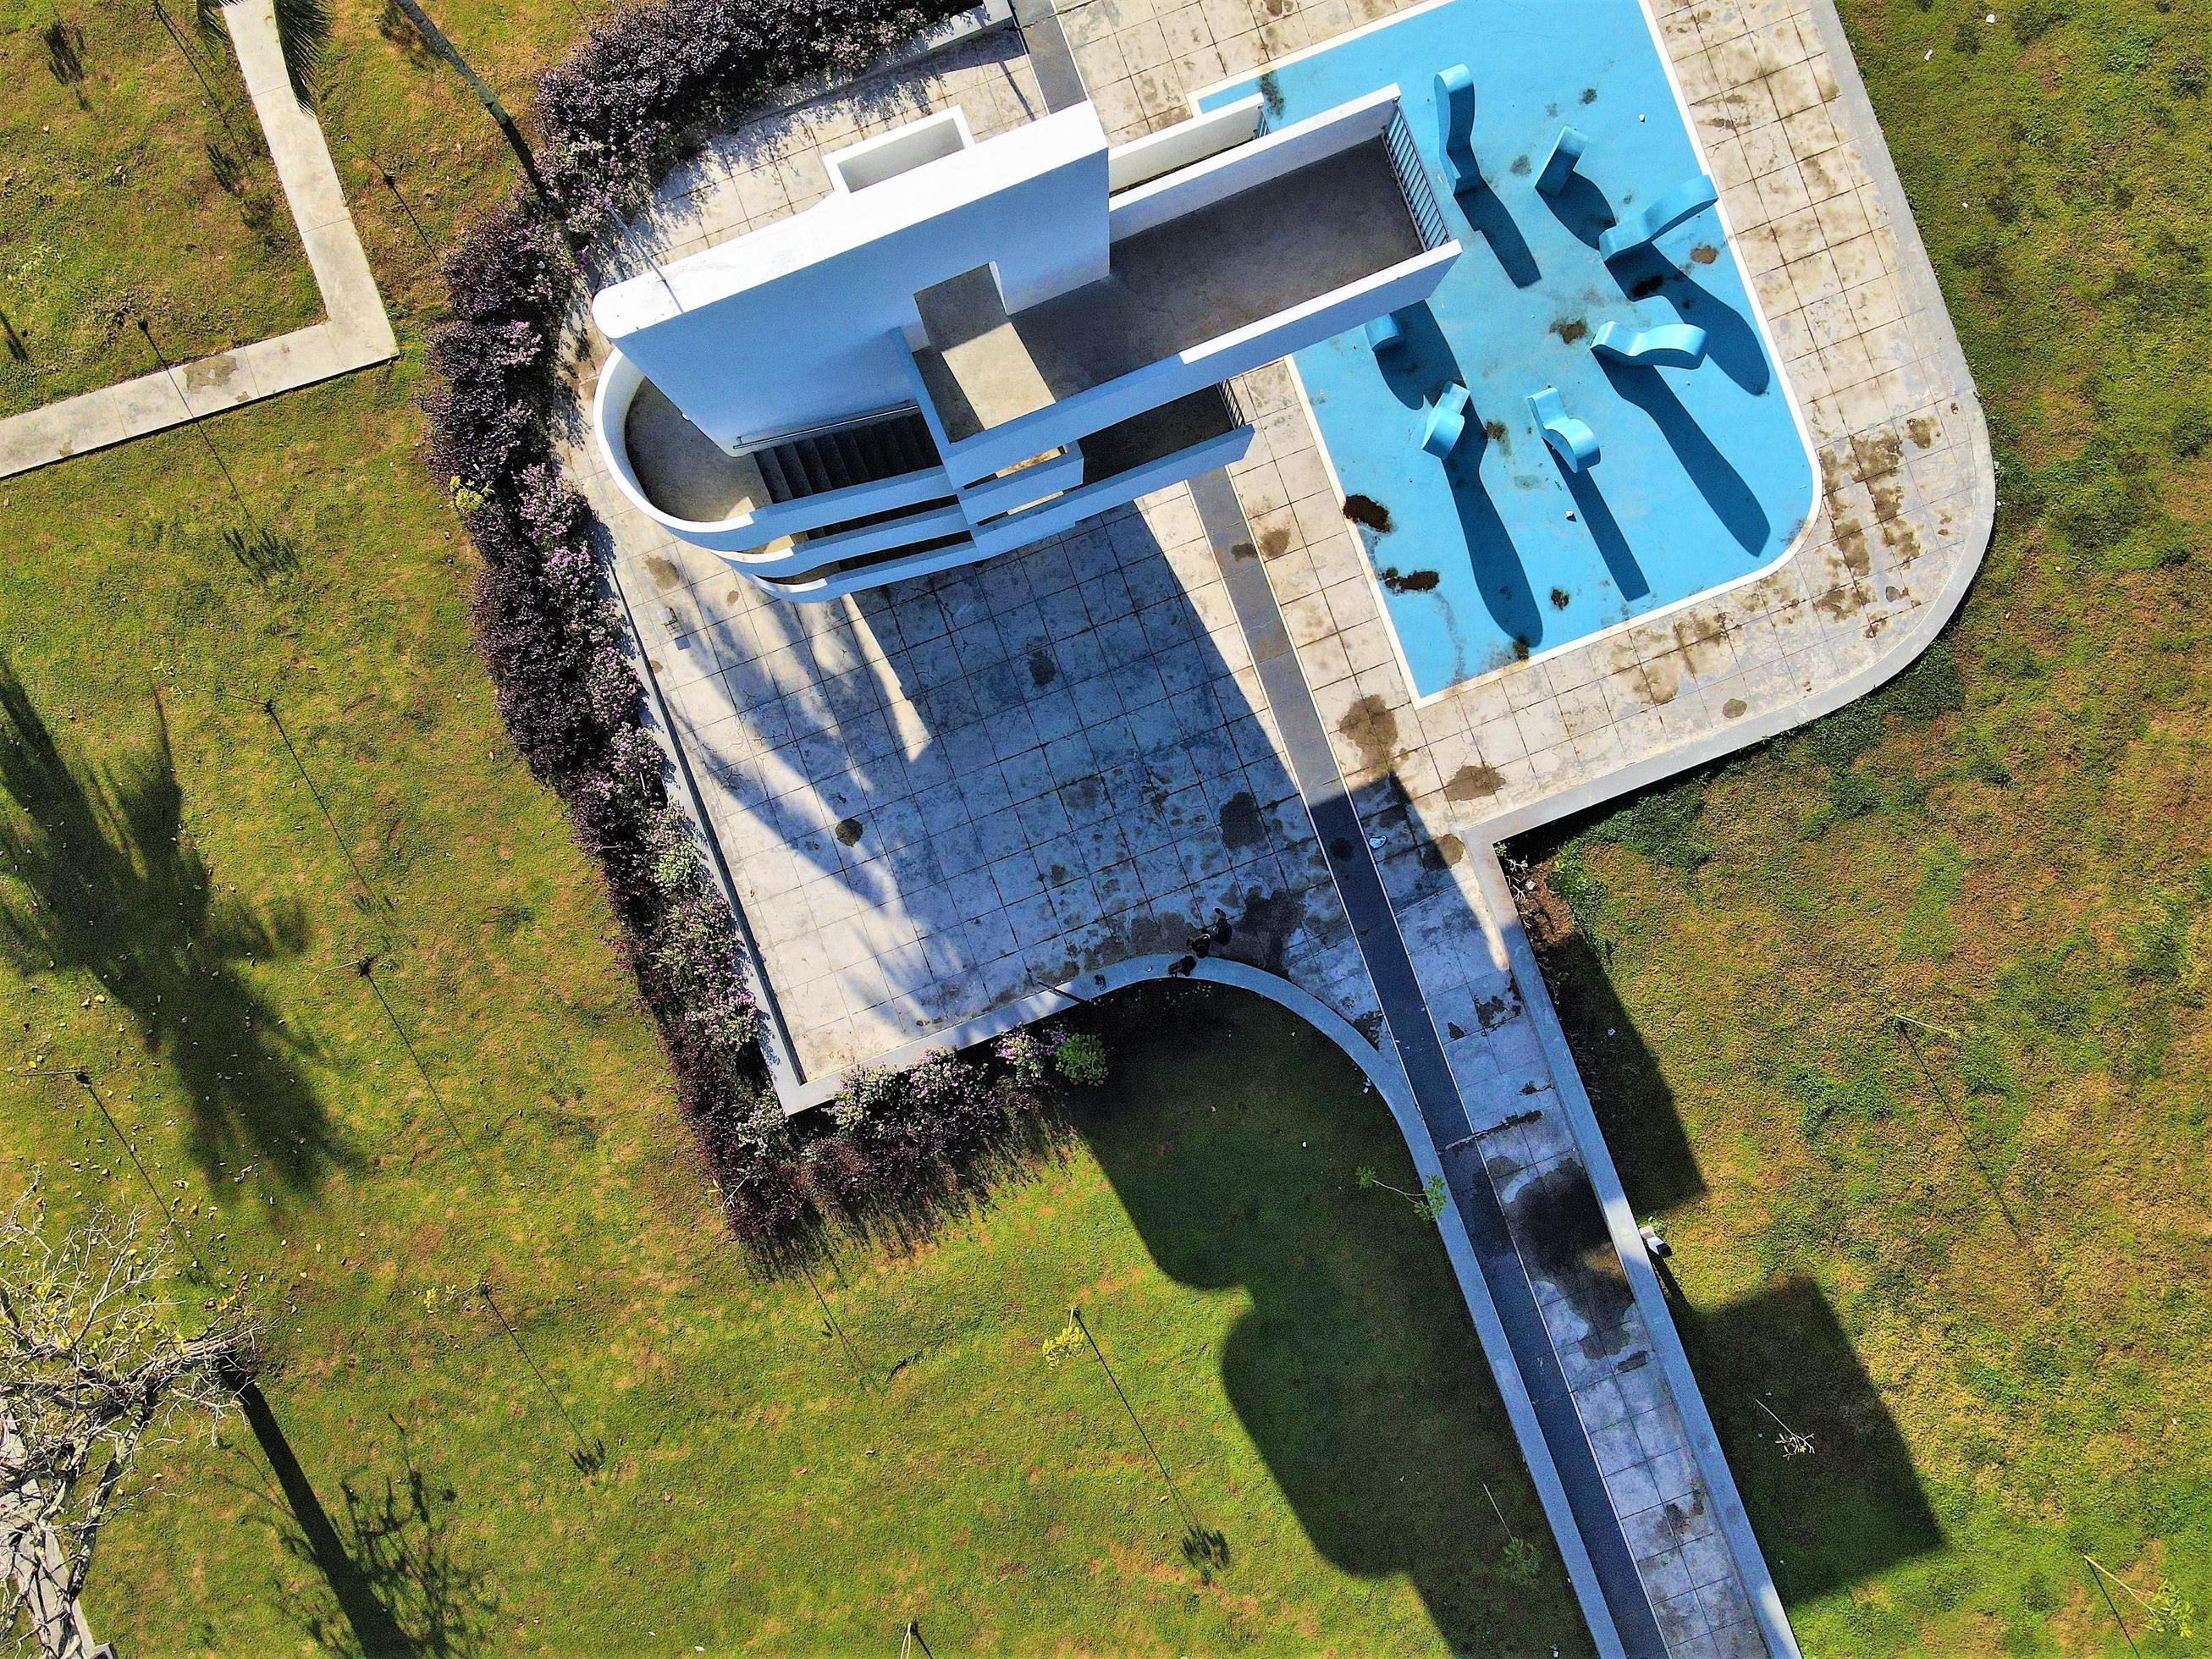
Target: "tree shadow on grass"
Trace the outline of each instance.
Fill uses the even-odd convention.
[[[1584,1650],[1586,1637],[1455,1279],[1431,1221],[1401,1196],[1358,1186],[1362,1164],[1410,1194],[1419,1183],[1388,1109],[1335,1045],[1294,1017],[1242,992],[1204,985],[1148,985],[1098,1005],[1117,1076],[1072,1114],[1158,1266],[1178,1282],[1207,1290],[1243,1289],[1252,1305],[1231,1330],[1218,1359],[1225,1394],[1313,1545],[1336,1568],[1367,1578],[1404,1573],[1453,1650],[1488,1654]],[[1095,1316],[1121,1379],[1201,1519],[1228,1532],[1230,1589],[1251,1548],[1224,1511],[1227,1500],[1179,1462],[1174,1419],[1147,1408],[1164,1395],[1158,1371],[1171,1357],[1146,1353],[1113,1327],[1110,1306]],[[1502,1570],[1508,1536],[1491,1506],[1492,1495],[1516,1533],[1539,1548],[1545,1569],[1534,1584],[1517,1584]]]
[[[337,1141],[324,1107],[293,1063],[309,1047],[287,1032],[246,975],[252,963],[298,954],[307,930],[295,905],[259,909],[223,894],[189,835],[164,712],[155,699],[153,741],[109,769],[96,772],[67,756],[9,664],[0,657],[0,960],[27,975],[88,973],[137,1021],[143,1045],[173,1066],[191,1115],[191,1149],[210,1180],[252,1163],[295,1191],[308,1189],[328,1167],[350,1161]]]
[[[326,1510],[258,1386],[248,1382],[240,1395],[245,1415],[277,1480],[283,1498],[279,1535],[285,1552],[321,1574],[332,1604],[309,1603],[292,1610],[318,1649],[371,1659],[396,1656],[458,1656],[481,1650],[496,1612],[496,1599],[482,1573],[458,1563],[451,1545],[451,1511],[458,1493],[431,1479],[416,1466],[402,1431],[402,1474],[397,1478],[356,1470],[340,1479],[343,1515],[335,1518]]]
[[[1864,1581],[1905,1560],[1942,1547],[1943,1535],[1894,1420],[1819,1285],[1794,1279],[1705,1313],[1677,1297],[1674,1316],[1752,1521],[1786,1603],[1807,1601]],[[1792,1435],[1810,1440],[1810,1452],[1790,1450]]]
[[[1671,1311],[1753,1524],[1786,1603],[1805,1601],[1869,1579],[1899,1562],[1942,1547],[1942,1533],[1896,1424],[1820,1285],[1806,1279],[1786,1279],[1711,1310],[1696,1307],[1662,1266]],[[1611,984],[1607,960],[1547,883],[1517,891],[1522,918],[1629,1200],[1638,1217],[1658,1216],[1702,1197],[1707,1189],[1664,1073]],[[1525,836],[1513,848],[1515,860],[1541,866],[1590,825],[1620,810],[1620,803]],[[1810,1452],[1794,1447],[1794,1436],[1810,1439]]]

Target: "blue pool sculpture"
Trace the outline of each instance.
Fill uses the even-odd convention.
[[[1717,185],[1709,175],[1699,173],[1665,191],[1635,217],[1605,232],[1600,241],[1599,253],[1607,261],[1650,244],[1668,230],[1714,204],[1717,199]]]
[[[1480,184],[1479,164],[1472,146],[1471,136],[1475,113],[1475,93],[1471,70],[1466,64],[1456,64],[1435,76],[1435,97],[1442,152],[1455,192]]]
[[[1708,334],[1703,327],[1677,322],[1638,329],[1616,319],[1600,325],[1589,348],[1599,357],[1626,365],[1637,367],[1697,368],[1705,362]]]
[[[1364,325],[1364,336],[1371,349],[1378,355],[1402,348],[1404,342],[1404,331],[1395,314],[1386,313]]]
[[[1588,136],[1571,125],[1562,128],[1537,178],[1535,189],[1547,195],[1555,195],[1565,188],[1573,176],[1589,143]]]
[[[1434,585],[1382,584],[1381,602],[1415,697],[1427,698],[1741,580],[1784,556],[1817,513],[1819,473],[1759,325],[1753,289],[1717,207],[1607,264],[1598,245],[1619,221],[1638,220],[1620,243],[1661,231],[1643,215],[1680,184],[1717,169],[1706,162],[1644,0],[1426,0],[1364,28],[1223,84],[1198,100],[1208,112],[1261,96],[1277,130],[1392,84],[1401,88],[1404,131],[1464,252],[1425,301],[1396,310],[1399,342],[1379,350],[1358,325],[1296,354],[1296,368],[1341,493],[1388,503],[1394,528],[1370,553],[1437,573]],[[1601,451],[1572,469],[1523,400],[1542,387]],[[1554,193],[1535,188],[1570,125],[1588,142]],[[1688,340],[1651,331],[1679,321],[1706,331],[1702,368],[1675,367]],[[1591,349],[1607,322],[1620,323],[1607,342],[1632,358]],[[1479,161],[1482,182],[1449,185]]]
[[[1578,474],[1600,459],[1600,448],[1595,432],[1583,422],[1566,413],[1559,391],[1548,386],[1528,396],[1527,402],[1531,414],[1542,430],[1547,441],[1568,472]]]
[[[1449,456],[1464,434],[1471,392],[1464,384],[1455,383],[1448,387],[1428,409],[1424,423],[1421,447],[1426,453],[1441,459]]]

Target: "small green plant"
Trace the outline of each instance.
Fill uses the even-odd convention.
[[[2161,1578],[2155,1581],[2148,1596],[2145,1596],[2095,1559],[2084,1553],[2082,1559],[2100,1577],[2100,1589],[2107,1583],[2121,1590],[2143,1612],[2149,1631],[2185,1641],[2193,1638],[2196,1608],[2170,1582]],[[2106,1589],[2106,1599],[2125,1632],[2125,1623]]]
[[[1502,1553],[1499,1566],[1500,1576],[1510,1583],[1523,1587],[1532,1585],[1540,1576],[1542,1569],[1542,1557],[1537,1547],[1528,1540],[1516,1536],[1510,1539]]]
[[[1433,1221],[1442,1216],[1449,1204],[1449,1188],[1441,1176],[1432,1175],[1427,1177],[1418,1194],[1382,1181],[1373,1166],[1361,1165],[1355,1171],[1356,1184],[1363,1190],[1378,1188],[1394,1194],[1409,1203],[1426,1219]]]
[[[1094,1034],[1078,1032],[1061,1036],[1054,1049],[1053,1066],[1063,1080],[1080,1087],[1098,1087],[1106,1082],[1109,1073],[1106,1050],[1103,1039]]]
[[[1485,1495],[1507,1539],[1501,1554],[1498,1569],[1500,1576],[1510,1584],[1525,1587],[1534,1584],[1542,1571],[1543,1559],[1539,1547],[1518,1534],[1507,1522],[1486,1480],[1482,1484]]]
[[[1072,1316],[1060,1330],[1041,1344],[1041,1352],[1047,1364],[1055,1368],[1083,1351],[1086,1345],[1086,1339],[1080,1325]]]
[[[1047,1080],[1051,1054],[1045,1042],[1033,1031],[1020,1030],[1001,1037],[996,1046],[997,1055],[1008,1067],[1016,1085],[1025,1089],[1036,1089]]]

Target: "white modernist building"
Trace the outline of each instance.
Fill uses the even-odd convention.
[[[1073,106],[980,144],[953,108],[828,156],[833,193],[803,213],[599,291],[592,315],[611,345],[594,402],[598,437],[626,496],[678,538],[718,552],[767,592],[814,601],[991,556],[1241,457],[1251,438],[1224,385],[1232,376],[1427,297],[1457,253],[1410,143],[1395,86],[1274,131],[1257,96],[1121,146],[1109,146],[1090,106]]]

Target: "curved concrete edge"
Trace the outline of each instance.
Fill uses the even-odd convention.
[[[1957,532],[1960,544],[1978,550],[1957,560],[1936,592],[1894,631],[1887,649],[1855,671],[1737,725],[1644,757],[1553,795],[1540,798],[1469,827],[1463,838],[1493,844],[1632,793],[1786,732],[1874,691],[1915,661],[1948,626],[1979,570],[1995,526],[1996,484],[1987,423],[1969,368],[1833,1],[1810,0],[1840,102],[1851,118],[1861,155],[1899,241],[1899,272],[1923,318],[1942,328],[1940,352],[1953,377],[1952,396],[1966,424],[1974,462],[1974,494],[1960,505],[1973,516]]]
[[[1553,1076],[1559,1099],[1696,1458],[1770,1652],[1779,1659],[1798,1659],[1801,1651],[1715,1430],[1620,1179],[1522,923],[1503,869],[1492,848],[1469,849],[1484,899],[1496,917],[1512,972]]]
[[[155,371],[0,420],[0,478],[187,423],[203,416],[337,377],[398,356],[398,343],[351,217],[318,119],[294,94],[283,64],[272,0],[229,0],[221,10],[326,316],[323,323]]]
[[[1140,983],[1174,979],[1224,985],[1255,994],[1302,1018],[1350,1056],[1389,1106],[1423,1183],[1445,1178],[1441,1159],[1416,1103],[1410,1081],[1393,1054],[1372,1042],[1322,1000],[1285,978],[1249,964],[1213,957],[1198,958],[1184,971],[1176,966],[1190,958],[1158,953],[1124,959],[1006,1005],[899,1049],[878,1063],[904,1066],[933,1050],[965,1048],[1049,1014]],[[1585,1621],[1601,1659],[1621,1659],[1626,1655],[1504,1331],[1465,1229],[1454,1218],[1437,1226]],[[832,1077],[806,1085],[807,1106],[829,1098],[839,1079]]]

